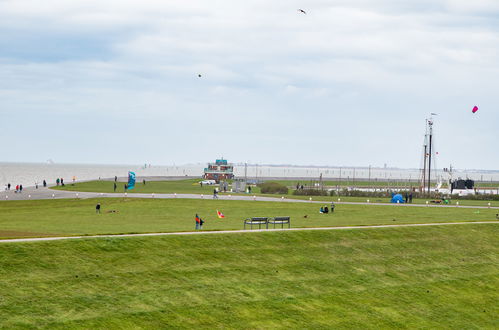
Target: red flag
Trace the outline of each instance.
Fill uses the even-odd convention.
[[[480,109],[476,106],[475,105],[472,111],[472,113],[475,113]]]
[[[217,209],[217,214],[218,218],[225,218],[225,215],[219,211]]]

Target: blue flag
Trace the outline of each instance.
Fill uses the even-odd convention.
[[[128,188],[126,189],[130,190],[134,188],[135,184],[135,173],[130,171],[128,173]]]

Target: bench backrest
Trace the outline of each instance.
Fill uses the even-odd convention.
[[[286,217],[274,217],[273,220],[276,221],[290,221],[290,217],[288,216],[284,216]]]
[[[268,218],[266,217],[252,217],[251,220],[253,222],[267,222],[268,220]]]

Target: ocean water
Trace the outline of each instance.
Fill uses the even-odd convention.
[[[63,178],[66,183],[71,183],[74,176],[77,181],[111,178],[115,176],[123,178],[127,176],[128,171],[134,171],[138,177],[147,176],[173,176],[178,177],[182,176],[201,177],[206,164],[173,165],[169,166],[113,165],[66,164],[26,163],[0,163],[0,187],[4,187],[8,183],[14,185],[21,184],[26,187],[32,186],[45,180],[50,184],[55,183],[56,178]],[[282,166],[234,164],[234,172],[237,177],[252,179],[279,178],[308,178],[317,180],[322,173],[323,179],[340,179],[352,182],[356,180],[388,180],[396,182],[411,180],[417,180],[420,176],[420,171],[416,169],[409,169],[345,167]],[[453,178],[469,178],[479,181],[499,181],[499,171],[458,170],[454,172]],[[441,171],[434,173],[444,180],[448,180],[449,176]]]

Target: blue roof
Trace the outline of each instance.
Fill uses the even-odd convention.
[[[216,162],[217,165],[225,165],[229,164],[227,162],[227,160],[221,159],[217,159]]]

